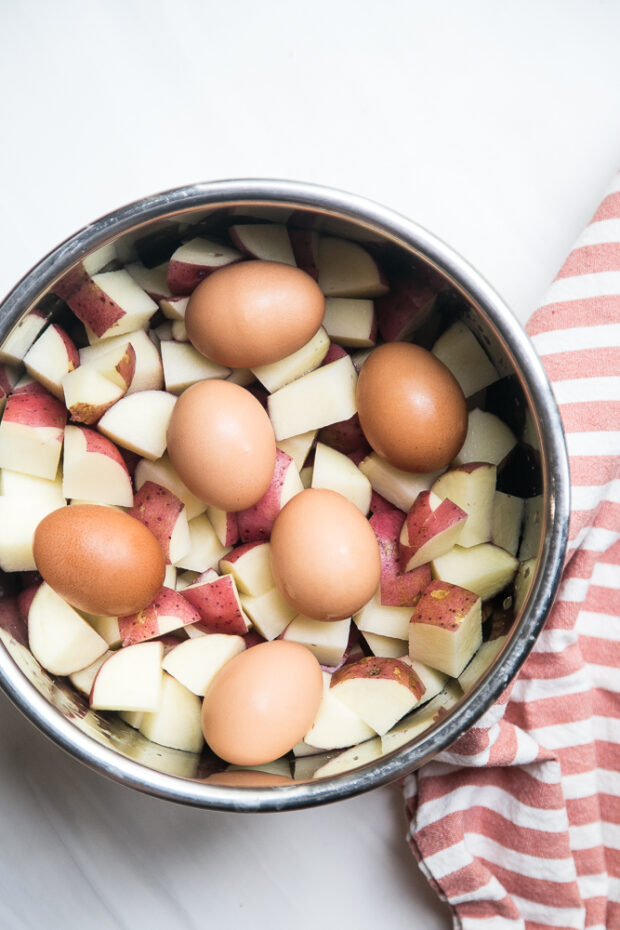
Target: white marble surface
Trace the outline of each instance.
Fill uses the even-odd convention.
[[[303,179],[352,190],[399,210],[443,237],[479,268],[525,321],[619,165],[620,135],[618,112],[620,7],[612,0],[449,0],[434,4],[417,0],[317,0],[307,5],[274,0],[217,4],[211,0],[22,0],[0,4],[1,174],[3,179],[0,290],[3,294],[43,253],[96,216],[147,193],[203,179],[254,175]],[[385,923],[445,930],[451,921],[419,875],[405,843],[401,798],[395,787],[316,811],[248,816],[194,811],[141,796],[90,772],[49,743],[0,697],[0,925],[4,930],[149,928],[179,930],[210,926],[240,930],[350,926],[363,930]]]

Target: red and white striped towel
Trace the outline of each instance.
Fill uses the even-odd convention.
[[[608,930],[620,929],[620,174],[526,327],[552,382],[566,430],[572,481],[570,543],[559,595],[534,649],[513,685],[468,734],[405,782],[409,844],[430,884],[452,907],[455,927],[464,930],[536,930],[540,928]]]

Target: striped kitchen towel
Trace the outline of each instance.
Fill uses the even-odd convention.
[[[565,425],[572,478],[570,541],[564,573],[557,600],[534,649],[512,686],[469,733],[404,782],[410,846],[430,884],[452,908],[455,927],[463,930],[620,929],[620,178],[619,174],[526,328],[549,374]]]

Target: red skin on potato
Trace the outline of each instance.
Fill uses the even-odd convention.
[[[396,680],[407,686],[419,701],[425,690],[425,686],[412,668],[398,659],[374,656],[368,656],[351,663],[347,663],[340,667],[332,676],[330,683],[331,688],[344,681],[363,679],[385,679],[391,681]]]
[[[386,342],[400,341],[409,336],[427,320],[432,309],[438,288],[432,286],[425,280],[408,277],[397,285],[387,294],[377,299],[375,304],[379,333]]]
[[[369,522],[375,533],[379,544],[381,563],[381,604],[388,606],[413,606],[424,589],[431,582],[431,572],[430,565],[423,565],[412,571],[403,574],[400,569],[399,552],[399,536],[406,516],[399,510],[394,508],[374,513]]]
[[[373,320],[369,334],[369,340],[376,344],[378,334],[378,319],[376,311],[376,307],[373,316]],[[360,369],[355,365],[358,374]]]
[[[370,510],[371,514],[387,511],[391,511],[395,509],[393,505],[383,497],[375,491],[373,489],[371,496]],[[405,516],[403,512],[403,520]]]
[[[67,358],[73,369],[79,367],[80,363],[79,353],[75,344],[71,338],[62,327],[57,324],[52,324],[52,328],[56,331],[58,335],[61,339],[65,347],[67,354]]]
[[[238,542],[240,537],[239,532],[238,516],[236,512],[226,512],[226,531],[224,543],[225,546],[233,546]]]
[[[267,641],[264,637],[259,634],[255,629],[250,629],[252,630],[247,631],[243,636],[247,649],[260,644]]]
[[[20,396],[26,394],[46,395],[50,393],[38,381],[34,380],[32,381],[28,381],[20,386],[15,388],[12,392],[14,396]]]
[[[2,597],[0,600],[0,627],[8,633],[18,642],[22,645],[28,646],[27,628],[18,606],[18,598],[14,597]]]
[[[348,454],[348,458],[357,466],[366,458],[368,453],[364,450],[358,450]]]
[[[268,399],[269,395],[267,391],[259,385],[255,384],[256,385],[249,386],[247,389],[259,402],[264,409],[267,410],[268,404]]]
[[[220,560],[219,565],[219,570],[222,571],[221,567],[223,563],[227,563],[234,564],[239,558],[258,545],[263,545],[263,541],[254,541],[252,542],[244,543],[234,549]]]
[[[446,497],[435,510],[431,509],[430,503],[431,491],[427,490],[420,492],[405,519],[401,533],[399,546],[401,571],[406,572],[410,561],[422,548],[433,539],[437,539],[448,531],[454,532],[457,525],[462,526],[468,515],[463,510]]]
[[[127,471],[127,466],[124,458],[116,445],[110,440],[95,430],[80,427],[84,435],[87,452],[106,455],[121,466]]]
[[[223,511],[216,508],[207,508],[207,516],[211,523],[222,545],[229,547],[235,546],[239,539],[239,530],[237,512],[229,511]]]
[[[171,260],[169,264],[168,273],[168,285],[173,295],[184,296],[190,295],[199,283],[209,274],[216,269],[175,260]]]
[[[164,656],[168,654],[172,649],[177,647],[182,642],[186,641],[187,636],[180,630],[161,635],[155,638],[157,642],[161,642],[164,648]]]
[[[159,617],[178,617],[180,627],[199,622],[200,614],[180,593],[163,586],[149,606],[136,613],[118,618],[118,623],[122,646],[126,646],[141,642],[158,637],[160,632]]]
[[[12,373],[10,367],[5,364],[0,364],[0,402],[11,393],[13,386],[13,382]]]
[[[324,671],[332,673],[339,669],[346,664],[355,662],[364,657],[364,653],[361,646],[359,632],[354,623],[350,623],[349,636],[346,648],[340,661],[336,666],[321,666]]]
[[[362,430],[357,413],[347,420],[334,423],[321,429],[318,436],[319,441],[344,454],[349,454],[363,450],[366,456],[371,449]]]
[[[282,491],[286,475],[290,466],[294,467],[292,457],[276,448],[276,458],[273,477],[267,490],[257,503],[250,508],[237,512],[237,522],[239,534],[242,543],[269,540],[275,520],[282,508]]]
[[[211,574],[211,580],[206,579],[202,580],[205,576],[200,576],[193,585],[184,589],[183,595],[196,610],[200,616],[199,628],[210,633],[219,633],[245,635],[248,631],[248,626],[243,616],[237,595],[234,580],[231,575],[225,575],[213,579]]]
[[[344,357],[348,354],[344,348],[331,341],[328,351],[321,364],[322,367]]]
[[[39,385],[37,389],[33,389],[30,384],[9,396],[6,403],[3,420],[33,427],[51,427],[62,430],[67,422],[68,414],[64,405]]]
[[[99,337],[103,336],[112,326],[126,315],[125,311],[111,298],[88,276],[76,291],[65,299],[75,316]]]
[[[64,275],[53,287],[53,293],[61,299],[67,301],[77,292],[84,283],[88,281],[89,277],[81,261],[79,264]]]
[[[288,229],[291,245],[297,265],[315,280],[318,281],[318,268],[316,262],[318,246],[318,234],[314,231],[310,229],[293,229]]]
[[[180,296],[187,296],[191,294],[202,280],[215,271],[219,269],[243,260],[243,255],[226,263],[212,266],[191,263],[171,257],[168,268],[168,285],[173,295]]]
[[[135,374],[136,358],[135,350],[132,344],[128,343],[123,354],[120,358],[116,366],[116,370],[127,387],[128,388]]]
[[[418,624],[427,624],[454,632],[458,630],[462,618],[480,601],[480,597],[473,592],[452,583],[440,580],[434,580],[426,588],[416,607],[412,617],[412,622]]]
[[[17,596],[17,605],[20,616],[27,628],[29,610],[33,600],[42,582],[36,582],[24,588]]]
[[[151,481],[146,481],[134,496],[134,505],[128,513],[137,519],[151,531],[159,543],[166,562],[170,565],[170,541],[179,516],[185,505],[180,499],[169,490]]]
[[[130,450],[118,448],[120,452],[128,472],[132,477],[141,458],[139,454]]]

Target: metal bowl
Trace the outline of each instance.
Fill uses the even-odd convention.
[[[34,308],[51,318],[63,308],[53,293],[55,283],[86,257],[113,241],[125,253],[143,242],[167,255],[188,229],[217,230],[242,217],[284,221],[357,240],[376,252],[387,270],[397,269],[399,275],[429,273],[440,286],[431,328],[435,335],[457,316],[473,330],[503,377],[495,400],[517,415],[527,456],[515,465],[524,482],[523,494],[539,504],[528,508],[531,524],[527,530],[537,555],[529,592],[517,617],[508,615],[509,635],[504,647],[474,687],[429,729],[405,745],[370,762],[333,777],[298,780],[256,775],[244,787],[214,783],[209,777],[213,770],[213,760],[157,746],[110,714],[94,713],[64,679],[55,679],[41,669],[26,648],[2,630],[0,654],[0,684],[19,709],[51,739],[81,761],[121,783],[162,798],[201,807],[238,811],[273,811],[306,807],[343,799],[390,782],[415,770],[466,732],[496,700],[524,663],[548,614],[560,579],[567,538],[569,507],[569,477],[567,456],[560,418],[545,372],[520,324],[487,282],[449,247],[415,223],[390,210],[352,194],[302,183],[272,180],[231,180],[193,185],[146,198],[107,215],[75,234],[42,259],[17,285],[0,306],[0,348],[15,337],[16,327]]]

